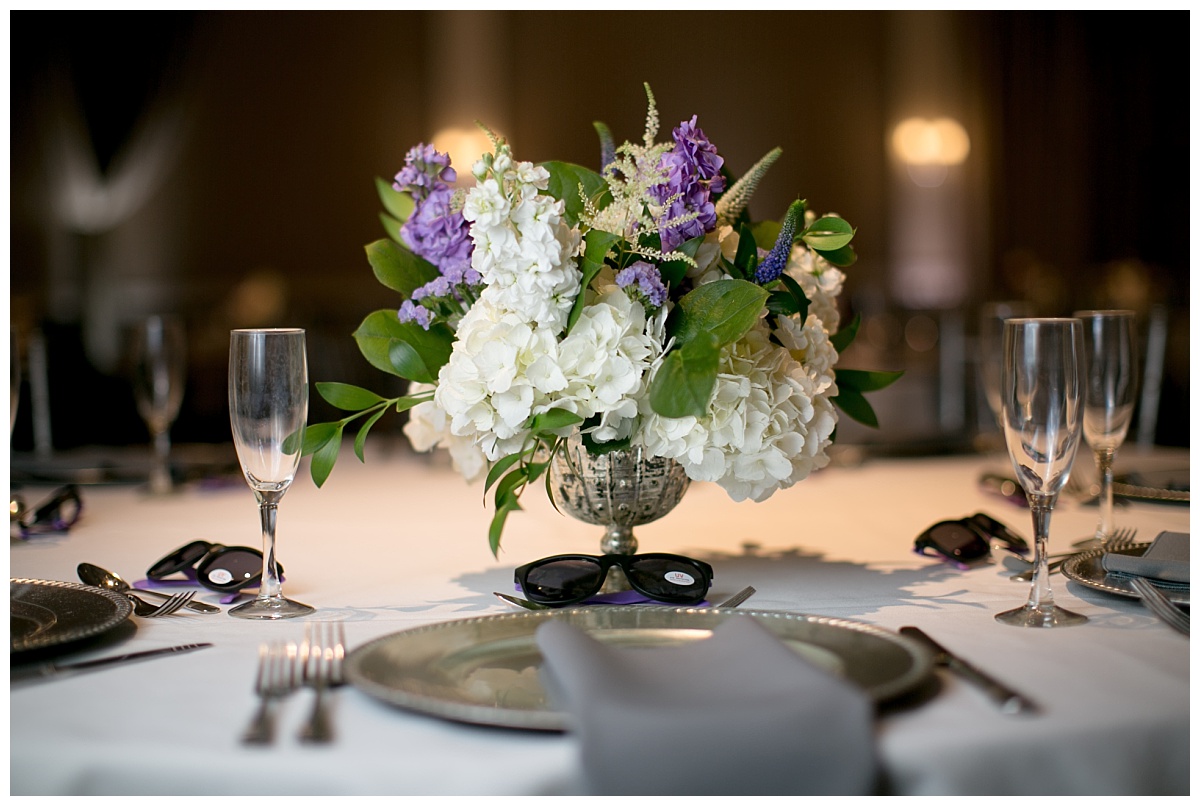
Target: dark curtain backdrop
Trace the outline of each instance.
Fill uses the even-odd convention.
[[[361,246],[381,236],[373,179],[395,174],[408,147],[432,135],[439,77],[461,56],[451,17],[425,12],[18,12],[10,13],[10,311],[15,323],[44,331],[50,350],[55,447],[145,442],[121,366],[119,331],[138,315],[172,308],[188,319],[192,359],[185,405],[174,432],[177,441],[227,441],[224,372],[230,326],[294,323],[309,329],[311,377],[387,387],[358,355],[349,334],[369,311],[396,303],[371,277]],[[1022,295],[1055,315],[1090,306],[1169,307],[1171,334],[1157,440],[1171,445],[1188,442],[1189,150],[1189,20],[1187,12],[1022,12],[950,12],[954,80],[964,87],[973,144],[970,171],[979,224],[972,232],[966,319],[984,299]],[[643,80],[656,90],[664,130],[694,113],[737,173],[777,144],[785,151],[752,205],[756,217],[777,217],[797,194],[854,222],[859,255],[845,297],[850,307],[896,307],[887,283],[891,227],[887,130],[895,121],[897,19],[892,12],[492,12],[485,22],[499,38],[508,134],[521,158],[595,162],[598,152],[592,120],[605,120],[620,140],[640,138],[644,116]],[[185,111],[173,153],[144,202],[105,230],[65,223],[52,194],[63,160],[53,135],[63,123],[53,101],[69,85],[101,179],[117,177],[139,126],[176,102]],[[24,404],[12,444],[20,451],[31,446],[29,406]],[[886,429],[906,414],[880,411]],[[329,416],[317,403],[313,420]]]

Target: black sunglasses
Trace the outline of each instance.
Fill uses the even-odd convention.
[[[982,558],[990,553],[991,541],[999,541],[1005,549],[1021,555],[1027,554],[1029,550],[1027,542],[1004,524],[984,513],[980,512],[967,518],[941,521],[930,526],[916,538],[914,551],[926,556],[932,552],[960,567],[965,567],[968,562]]]
[[[707,563],[678,555],[662,553],[590,555],[568,554],[547,557],[519,567],[515,570],[515,582],[530,601],[553,606],[562,606],[580,602],[600,592],[610,569],[615,565],[623,571],[631,587],[643,596],[669,604],[695,604],[702,601],[710,588],[713,578],[713,568]]]
[[[82,510],[82,502],[78,489],[73,483],[60,488],[50,497],[31,510],[25,506],[24,501],[19,495],[11,495],[10,500],[10,524],[16,524],[22,537],[30,537],[45,534],[67,532],[78,520]]]
[[[261,579],[263,567],[263,555],[260,550],[249,547],[233,547],[201,541],[193,541],[163,557],[151,566],[147,573],[148,579],[161,580],[180,571],[188,578],[211,590],[224,593],[236,592],[246,587],[257,586]],[[279,572],[283,574],[283,567],[279,564]]]

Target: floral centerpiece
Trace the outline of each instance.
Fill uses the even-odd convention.
[[[432,144],[415,146],[392,184],[378,182],[389,237],[366,246],[369,262],[381,284],[403,296],[396,306],[369,314],[354,335],[363,355],[375,368],[410,380],[407,395],[389,399],[347,383],[317,383],[318,394],[349,416],[307,427],[302,446],[319,487],[334,467],[346,425],[363,418],[353,445],[360,460],[370,428],[389,410],[410,412],[404,431],[416,450],[444,448],[467,479],[484,478],[496,505],[488,538],[495,554],[506,518],[567,437],[579,435],[592,453],[641,447],[651,455],[677,460],[692,480],[716,482],[735,500],[764,500],[827,464],[839,411],[873,426],[876,418],[863,393],[891,384],[900,373],[835,370],[839,355],[855,336],[859,319],[841,327],[837,301],[846,268],[854,262],[853,227],[836,215],[816,215],[797,199],[779,222],[751,222],[747,202],[781,151],[774,148],[736,182],[693,115],[659,143],[655,99],[647,84],[648,111],[643,141],[616,146],[607,126],[597,123],[601,149],[599,173],[567,162],[519,162],[508,143],[488,130],[494,149],[473,165],[474,187],[455,191],[456,169]]]

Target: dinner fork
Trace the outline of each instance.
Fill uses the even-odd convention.
[[[261,644],[259,648],[259,663],[253,689],[261,700],[254,717],[242,737],[243,744],[270,744],[274,739],[274,704],[294,690],[298,683],[295,673],[296,643],[282,643]]]
[[[1105,552],[1111,552],[1121,550],[1133,544],[1137,534],[1137,529],[1125,527],[1115,530],[1107,545]],[[1068,554],[1057,560],[1048,564],[1047,569],[1048,573],[1052,573],[1057,570],[1068,561],[1082,553],[1082,551]],[[1031,581],[1034,575],[1036,568],[1030,568],[1010,577],[1016,581]]]
[[[1157,588],[1149,581],[1141,577],[1131,577],[1130,582],[1131,588],[1141,596],[1145,605],[1162,621],[1179,632],[1185,634],[1190,634],[1190,616],[1180,610]]]
[[[149,618],[169,615],[174,613],[189,603],[194,595],[196,591],[187,591],[174,594],[157,606],[153,606],[151,610],[148,610],[138,614],[143,617]]]
[[[328,688],[343,684],[342,668],[345,652],[344,626],[341,622],[335,623],[316,622],[306,624],[305,634],[298,660],[301,682],[315,690],[312,712],[300,735],[301,742],[326,743],[332,740],[333,732],[327,709],[325,695]]]

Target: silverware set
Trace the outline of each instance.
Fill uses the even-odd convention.
[[[255,745],[271,744],[274,740],[275,715],[281,702],[299,688],[306,687],[315,690],[312,709],[298,737],[302,742],[319,744],[330,743],[334,735],[328,709],[328,690],[343,684],[343,662],[346,654],[344,628],[341,623],[313,622],[306,625],[302,642],[273,642],[260,645],[258,666],[253,689],[259,700],[257,711],[242,736],[243,743]]]
[[[169,615],[186,606],[191,600],[196,591],[188,591],[175,594],[170,596],[158,605],[151,604],[130,592],[126,592],[127,597],[132,601],[135,615],[145,618],[154,618]]]

